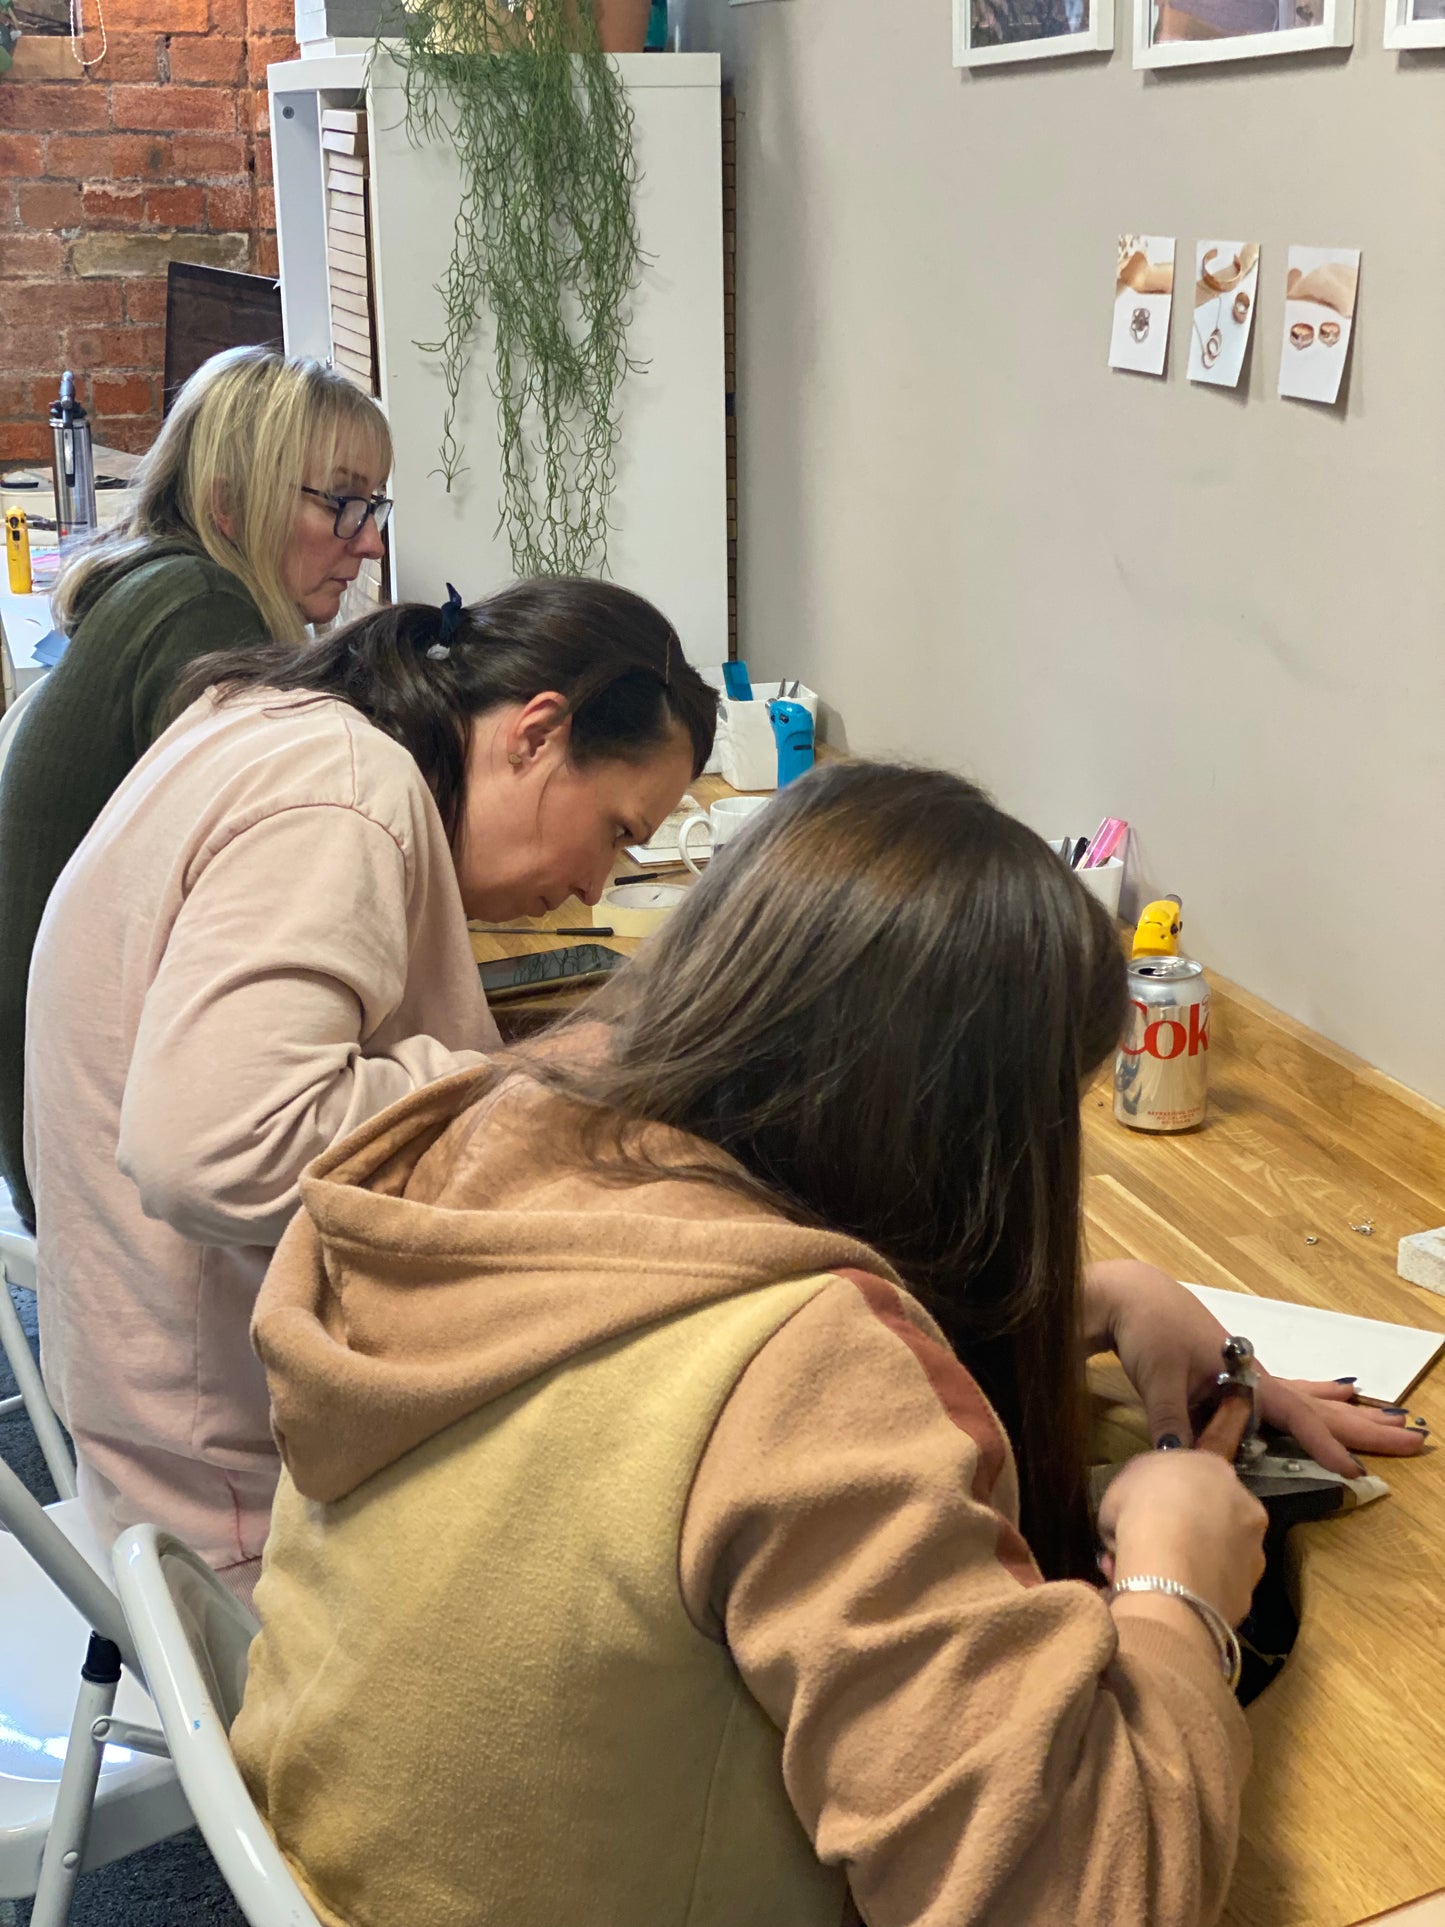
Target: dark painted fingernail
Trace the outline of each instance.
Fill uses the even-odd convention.
[[[1351,1455],[1351,1463],[1356,1467],[1358,1476],[1367,1476],[1367,1469],[1359,1459]]]
[[[1382,1408],[1383,1415],[1394,1416],[1408,1416],[1408,1408],[1397,1406],[1389,1406]]]
[[[1357,1383],[1357,1377],[1353,1376],[1348,1376],[1344,1377],[1339,1377],[1334,1380],[1335,1383],[1352,1385]]]
[[[1161,1435],[1155,1442],[1155,1449],[1161,1451],[1183,1449],[1183,1442],[1179,1436],[1172,1433]]]

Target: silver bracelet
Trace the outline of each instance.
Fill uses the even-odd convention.
[[[1237,1688],[1242,1673],[1242,1653],[1237,1634],[1214,1605],[1176,1580],[1162,1575],[1145,1574],[1126,1577],[1108,1588],[1104,1596],[1106,1603],[1121,1595],[1132,1593],[1156,1593],[1179,1599],[1193,1610],[1206,1627],[1216,1648],[1223,1675],[1231,1692]]]

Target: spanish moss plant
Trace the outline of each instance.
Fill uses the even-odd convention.
[[[615,477],[619,386],[629,367],[625,337],[641,258],[632,200],[637,176],[632,147],[632,111],[614,64],[599,51],[593,0],[409,0],[397,39],[385,43],[402,76],[409,138],[449,141],[459,156],[462,184],[447,272],[439,286],[446,321],[440,340],[417,345],[440,358],[446,393],[438,466],[449,491],[465,466],[457,429],[458,401],[481,312],[492,315],[502,466],[500,518],[518,575],[583,573],[606,560],[609,500]]]

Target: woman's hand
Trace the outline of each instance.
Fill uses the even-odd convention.
[[[1187,1446],[1192,1440],[1191,1408],[1206,1395],[1222,1365],[1221,1350],[1228,1333],[1192,1294],[1158,1268],[1127,1259],[1088,1266],[1084,1278],[1084,1320],[1089,1350],[1113,1349],[1142,1401],[1153,1441],[1172,1434]],[[1348,1478],[1360,1474],[1353,1452],[1407,1455],[1420,1451],[1429,1433],[1409,1423],[1404,1412],[1387,1413],[1351,1404],[1352,1385],[1275,1379],[1260,1367],[1261,1419],[1289,1435],[1321,1466]]]
[[[1133,1575],[1156,1574],[1177,1580],[1216,1607],[1232,1626],[1247,1615],[1253,1593],[1265,1569],[1263,1542],[1267,1521],[1265,1509],[1243,1486],[1231,1465],[1209,1452],[1180,1452],[1144,1454],[1130,1461],[1108,1486],[1099,1513],[1099,1531],[1105,1547],[1105,1570],[1113,1583]]]

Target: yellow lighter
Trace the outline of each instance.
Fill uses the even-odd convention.
[[[32,574],[28,525],[23,509],[13,508],[6,513],[6,547],[9,587],[12,593],[27,594],[32,593]]]

